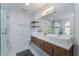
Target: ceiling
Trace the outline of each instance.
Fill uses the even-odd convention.
[[[2,4],[2,7],[3,5],[6,9],[11,10],[22,10],[26,12],[30,12],[28,13],[33,15],[33,16],[40,12],[40,11],[44,12],[43,11],[52,6],[53,6],[57,7],[54,9],[56,9],[56,13],[53,13],[53,12],[48,15],[51,17],[58,18],[68,14],[68,13],[72,13],[73,11],[73,4],[67,3],[29,3],[28,7],[27,5],[24,4],[26,3],[10,3],[4,4],[6,3]],[[39,17],[39,16],[38,15],[38,17]]]

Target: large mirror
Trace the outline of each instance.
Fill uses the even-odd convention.
[[[63,19],[65,18],[59,19],[52,19],[54,18],[48,19],[44,18],[40,18],[39,23],[40,21],[40,26],[39,30],[45,33],[56,34],[63,34],[72,35],[73,33],[73,16],[71,15],[70,17]]]
[[[73,11],[73,5],[72,4],[70,5],[62,8],[64,9],[60,10],[59,10],[51,13],[40,18],[39,19],[39,25],[40,23],[39,31],[44,32],[42,33],[56,34],[61,34],[59,35],[64,34],[69,35],[73,35],[73,16],[74,18]]]

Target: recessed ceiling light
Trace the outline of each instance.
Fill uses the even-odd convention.
[[[27,6],[29,6],[29,3],[24,4]]]

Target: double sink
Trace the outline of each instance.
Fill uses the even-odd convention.
[[[63,35],[53,34],[49,34],[45,35],[42,33],[32,33],[32,37],[33,36],[45,41],[58,46],[60,47],[68,50],[72,47],[73,43],[73,36]]]

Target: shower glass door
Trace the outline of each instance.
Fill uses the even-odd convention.
[[[7,44],[7,18],[6,11],[1,5],[1,54],[2,56],[6,54]]]

